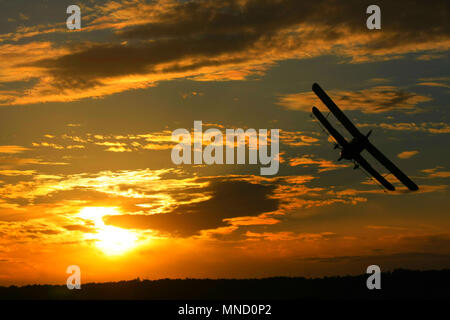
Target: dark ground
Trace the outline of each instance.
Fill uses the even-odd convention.
[[[435,271],[420,271],[398,270],[381,274],[381,290],[368,290],[366,286],[366,280],[371,275],[365,274],[357,276],[329,277],[315,279],[282,277],[261,279],[183,279],[137,280],[102,283],[83,283],[80,290],[68,290],[65,285],[39,285],[0,287],[0,299],[25,299],[29,300],[42,299],[72,300],[83,299],[119,299],[123,300],[136,299],[167,300],[237,300],[241,299],[268,300],[277,299],[330,300],[428,299],[450,299],[450,269]]]

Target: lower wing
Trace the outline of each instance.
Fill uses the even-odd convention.
[[[395,191],[395,187],[382,176],[360,155],[360,154],[353,159],[364,169],[378,181],[387,189],[391,191]]]
[[[345,138],[337,131],[323,115],[316,107],[313,107],[312,110],[313,114],[333,137],[339,145],[344,146],[348,143],[347,142]]]
[[[365,149],[370,153],[384,166],[399,180],[409,189],[413,191],[414,191],[418,190],[418,186],[408,177],[394,164],[385,156],[374,146],[369,142],[366,143]]]

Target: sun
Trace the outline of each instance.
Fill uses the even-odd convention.
[[[86,239],[96,240],[96,246],[103,252],[108,255],[120,255],[137,246],[137,238],[136,234],[128,230],[112,226],[106,225],[103,220],[104,216],[121,214],[116,207],[85,207],[79,212],[78,216],[83,219],[92,220],[97,231],[96,233],[85,234]]]

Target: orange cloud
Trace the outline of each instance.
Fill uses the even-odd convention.
[[[378,127],[384,129],[398,131],[407,131],[426,132],[434,134],[443,134],[450,133],[450,125],[446,123],[442,122],[425,122],[419,123],[411,122],[409,123],[382,123],[366,124],[362,123],[357,125],[360,127]]]
[[[304,134],[303,132],[299,131],[294,131],[282,130],[280,133],[280,141],[284,144],[292,147],[305,146],[309,146],[313,145],[319,141],[319,139]]]
[[[79,33],[80,37],[89,32],[104,30],[113,34],[108,42],[93,42],[67,45],[54,42],[33,42],[22,44],[6,44],[0,47],[0,81],[8,82],[21,81],[28,82],[25,89],[0,90],[0,105],[33,104],[43,102],[62,102],[99,97],[129,90],[141,89],[156,85],[159,81],[180,78],[187,78],[199,81],[240,80],[260,76],[278,61],[289,59],[302,59],[332,54],[352,63],[393,59],[410,52],[445,51],[450,47],[450,40],[445,25],[447,17],[442,13],[446,10],[437,11],[424,4],[410,5],[401,1],[394,4],[387,2],[383,4],[384,12],[397,12],[399,4],[404,12],[414,15],[420,13],[421,19],[412,26],[408,20],[389,17],[389,13],[384,16],[386,23],[382,33],[370,33],[362,29],[360,19],[354,19],[366,10],[359,2],[348,1],[338,6],[331,0],[311,2],[284,0],[272,0],[260,2],[233,0],[220,3],[208,0],[195,2],[159,1],[148,3],[142,1],[108,2],[103,5],[83,6],[85,25]],[[362,108],[368,112],[380,112],[390,108],[409,110],[419,103],[429,101],[428,97],[396,90],[391,87],[380,87],[374,92],[368,92],[375,102],[381,102],[389,106],[373,106],[364,95],[352,95],[353,102],[365,103]],[[29,27],[16,33],[0,36],[5,42],[16,37],[26,38],[59,32],[63,29],[60,23],[52,26]],[[288,97],[281,103],[297,109],[299,101],[292,101],[303,97]],[[433,32],[423,36],[423,27],[432,28]],[[322,9],[329,6],[335,8],[324,15]],[[260,12],[275,12],[271,15],[261,15]],[[448,6],[443,0],[441,6]]]
[[[251,240],[259,239],[273,241],[288,241],[297,240],[309,242],[314,241],[321,240],[325,240],[333,238],[337,235],[333,232],[311,233],[306,233],[296,234],[292,232],[281,232],[275,233],[267,232],[259,233],[247,231],[246,236]]]
[[[37,172],[34,170],[13,170],[9,169],[11,170],[0,170],[0,175],[8,176],[12,176],[33,175]]]
[[[412,111],[417,110],[417,105],[421,103],[433,100],[429,97],[410,92],[405,91],[392,86],[379,86],[358,91],[341,91],[333,90],[329,91],[329,95],[342,110],[357,110],[366,113],[378,113],[390,111]],[[278,104],[288,109],[310,112],[313,105],[317,105],[320,101],[314,93],[310,92],[281,95]]]
[[[20,146],[14,145],[1,145],[0,148],[0,153],[11,154],[21,153],[24,151],[29,150],[28,148]]]
[[[0,168],[5,169],[13,169],[17,167],[17,166],[36,165],[67,165],[68,163],[63,162],[59,162],[45,161],[41,159],[35,158],[27,158],[5,157],[0,157]]]
[[[55,149],[64,149],[64,147],[60,145],[53,143],[44,142],[38,143],[34,142],[31,144],[35,147],[47,147]]]
[[[426,169],[422,170],[422,172],[427,174],[427,178],[450,178],[450,171],[444,171],[438,170],[442,168],[443,167],[437,167],[430,169]]]
[[[297,166],[301,165],[306,167],[312,165],[316,165],[320,168],[318,172],[322,172],[334,170],[341,168],[347,167],[350,165],[344,164],[336,164],[331,161],[322,159],[319,159],[315,160],[308,156],[302,156],[304,157],[290,158],[289,161],[289,165],[292,166]]]
[[[234,226],[241,226],[262,225],[271,225],[279,223],[279,220],[274,218],[268,217],[265,215],[260,215],[262,216],[252,217],[239,217],[227,219],[223,220],[227,222],[231,225]]]
[[[405,151],[398,154],[397,157],[401,159],[408,159],[418,154],[420,152],[419,151],[414,151],[416,150],[412,151]]]
[[[439,87],[450,88],[450,85],[444,83],[434,82],[421,82],[417,84],[423,86]]]

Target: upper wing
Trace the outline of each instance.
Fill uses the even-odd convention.
[[[415,191],[418,190],[418,186],[410,179],[394,164],[386,157],[373,145],[368,141],[367,142],[366,146],[365,144],[365,149],[369,152],[384,166],[395,176],[407,187],[411,190]]]
[[[386,188],[391,191],[395,191],[395,187],[390,183],[373,168],[360,154],[354,158],[356,162],[370,174],[377,180]]]
[[[345,115],[339,108],[323,90],[317,83],[314,83],[312,87],[313,91],[330,110],[334,115],[344,126],[354,137],[362,136],[362,134]]]
[[[313,107],[312,110],[313,113],[316,117],[328,131],[335,139],[339,145],[344,146],[348,143],[347,142],[345,138],[334,128],[316,107]]]

